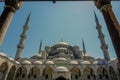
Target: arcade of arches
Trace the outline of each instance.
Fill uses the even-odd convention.
[[[113,66],[109,65],[105,66],[104,65],[96,66],[88,65],[90,66],[86,65],[82,66],[76,65],[69,67],[68,66],[70,66],[71,65],[66,66],[66,68],[64,68],[63,67],[63,71],[59,71],[57,72],[54,65],[43,65],[45,66],[41,65],[23,65],[17,64],[15,65],[7,60],[0,63],[0,80],[120,80],[119,77],[120,76],[116,73],[118,73],[115,69],[115,65]],[[68,69],[68,72],[67,70],[65,71],[64,69]],[[67,76],[66,74],[67,72]]]

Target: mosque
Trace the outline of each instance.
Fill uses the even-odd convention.
[[[118,61],[118,59],[116,58],[110,59],[108,49],[108,47],[104,39],[104,35],[101,29],[101,26],[97,17],[95,13],[94,14],[95,16],[96,28],[98,32],[98,37],[100,41],[101,45],[101,49],[103,52],[104,57],[103,59],[99,58],[95,58],[87,54],[85,46],[84,41],[82,42],[83,44],[83,50],[79,50],[81,49],[77,46],[72,46],[62,40],[59,42],[51,46],[45,46],[45,50],[41,50],[42,44],[42,40],[40,43],[39,52],[31,57],[32,58],[21,58],[20,56],[22,52],[24,45],[24,41],[26,37],[26,34],[28,27],[30,16],[30,14],[29,14],[24,26],[23,31],[20,37],[20,41],[17,47],[17,51],[16,54],[15,59],[13,59],[7,56],[5,53],[1,52],[0,53],[0,80],[120,80],[119,75],[119,70],[117,65]]]
[[[101,49],[103,52],[104,57],[103,59],[99,58],[95,58],[89,55],[86,51],[84,41],[82,41],[83,50],[80,49],[79,46],[73,46],[66,42],[62,40],[59,42],[50,46],[45,46],[44,50],[41,49],[42,45],[42,41],[40,42],[40,46],[37,54],[36,54],[29,58],[21,58],[21,54],[24,47],[24,41],[26,37],[26,33],[29,26],[28,26],[30,18],[30,13],[27,18],[27,19],[23,28],[23,31],[20,37],[20,41],[17,47],[17,49],[15,59],[12,58],[7,56],[7,53],[1,52],[0,53],[0,80],[120,80],[120,25],[117,20],[112,9],[111,0],[93,0],[95,4],[95,5],[101,12],[105,20],[106,26],[110,35],[117,57],[118,58],[114,58],[110,59],[107,45],[104,38],[105,37],[103,33],[101,28],[102,28],[97,17],[95,13],[94,14],[95,16],[96,28],[98,32],[98,38],[100,41],[101,45]],[[21,6],[22,1],[20,0],[4,0],[5,4],[5,6],[3,12],[0,17],[0,42],[2,41],[6,32],[10,22],[16,10],[18,10]],[[52,0],[55,1],[57,0]]]

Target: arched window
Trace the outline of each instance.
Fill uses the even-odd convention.
[[[39,79],[40,77],[40,69],[36,66],[35,66],[31,68],[29,74],[30,79],[33,80],[37,78]]]

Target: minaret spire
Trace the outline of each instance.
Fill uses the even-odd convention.
[[[104,54],[104,58],[108,61],[110,60],[108,49],[108,46],[105,41],[103,31],[102,33],[101,26],[95,13],[94,11],[94,13],[96,24],[96,28],[98,32],[98,37],[101,43],[101,48]]]
[[[41,40],[38,52],[39,52],[40,55],[41,52],[42,44],[42,40]]]
[[[20,55],[24,47],[24,41],[26,37],[26,33],[28,29],[29,25],[30,17],[31,12],[30,12],[25,23],[24,28],[23,26],[23,31],[21,35],[19,44],[17,46],[17,50],[16,54],[15,59],[16,60],[20,58]]]
[[[83,38],[82,41],[83,50],[84,56],[86,54],[86,50]]]
[[[99,25],[99,21],[95,12],[94,10],[95,21],[97,25]]]

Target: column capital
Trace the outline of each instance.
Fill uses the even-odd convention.
[[[100,9],[104,6],[110,4],[111,4],[111,0],[94,0],[95,6],[99,9]]]
[[[4,0],[5,4],[5,8],[11,8],[13,11],[14,12],[19,9],[22,5],[22,1],[20,0]]]

